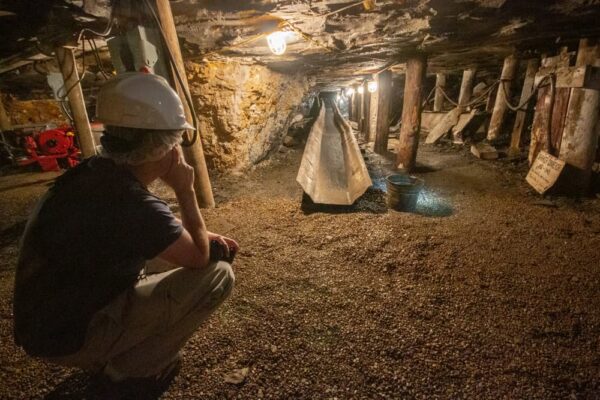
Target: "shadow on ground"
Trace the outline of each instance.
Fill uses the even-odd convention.
[[[168,384],[158,387],[149,387],[142,385],[138,385],[120,386],[108,383],[106,380],[88,374],[84,372],[76,372],[57,385],[54,389],[43,398],[46,400],[77,400],[81,399],[96,400],[110,399],[113,400],[154,400],[160,398],[168,388]]]

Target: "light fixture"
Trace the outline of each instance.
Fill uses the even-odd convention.
[[[367,90],[371,93],[377,91],[378,87],[378,85],[376,81],[372,80],[367,82]]]
[[[278,55],[283,55],[285,52],[287,47],[285,37],[285,33],[281,31],[277,31],[268,35],[266,39],[268,44],[269,48],[273,54]]]
[[[364,94],[364,88],[361,84],[361,86],[359,86],[357,90],[359,94],[362,94],[360,95]]]
[[[340,102],[341,98],[340,94],[337,94],[336,97],[336,101],[339,102]]]
[[[350,97],[355,93],[355,89],[352,87],[348,87],[345,92],[346,96],[346,97]]]

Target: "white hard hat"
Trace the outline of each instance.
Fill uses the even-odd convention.
[[[97,119],[105,125],[143,129],[164,130],[195,129],[186,120],[182,103],[179,97],[164,78],[153,74],[137,72],[127,72],[116,76],[105,83],[100,90],[97,98],[96,113]]]

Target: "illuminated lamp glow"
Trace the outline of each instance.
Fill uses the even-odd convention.
[[[361,86],[359,86],[357,90],[359,94],[363,94],[364,92],[364,88],[361,84]]]
[[[372,80],[367,82],[367,90],[371,93],[377,91],[378,87],[378,85],[376,81]]]
[[[345,93],[347,97],[348,97],[352,96],[355,92],[355,89],[352,87],[350,87],[346,89]]]
[[[267,36],[267,41],[269,48],[273,54],[278,55],[283,55],[285,52],[287,47],[285,37],[285,33],[281,31],[277,31],[272,33]]]

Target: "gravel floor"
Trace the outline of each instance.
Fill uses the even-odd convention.
[[[232,297],[185,347],[182,370],[161,398],[325,399],[432,398],[600,398],[600,201],[541,200],[523,183],[524,165],[476,160],[465,151],[423,146],[420,151],[420,174],[427,186],[417,214],[386,212],[381,192],[370,191],[355,209],[322,210],[301,205],[302,192],[294,182],[302,150],[290,150],[246,175],[214,181],[218,207],[204,212],[210,229],[224,232],[239,240],[243,248],[235,263],[237,286]],[[90,377],[79,371],[60,368],[27,358],[12,342],[12,282],[17,240],[33,202],[45,190],[42,173],[0,177],[0,399],[107,398]],[[386,170],[373,156],[370,168],[375,172]],[[157,190],[172,201],[173,195],[159,186]]]

